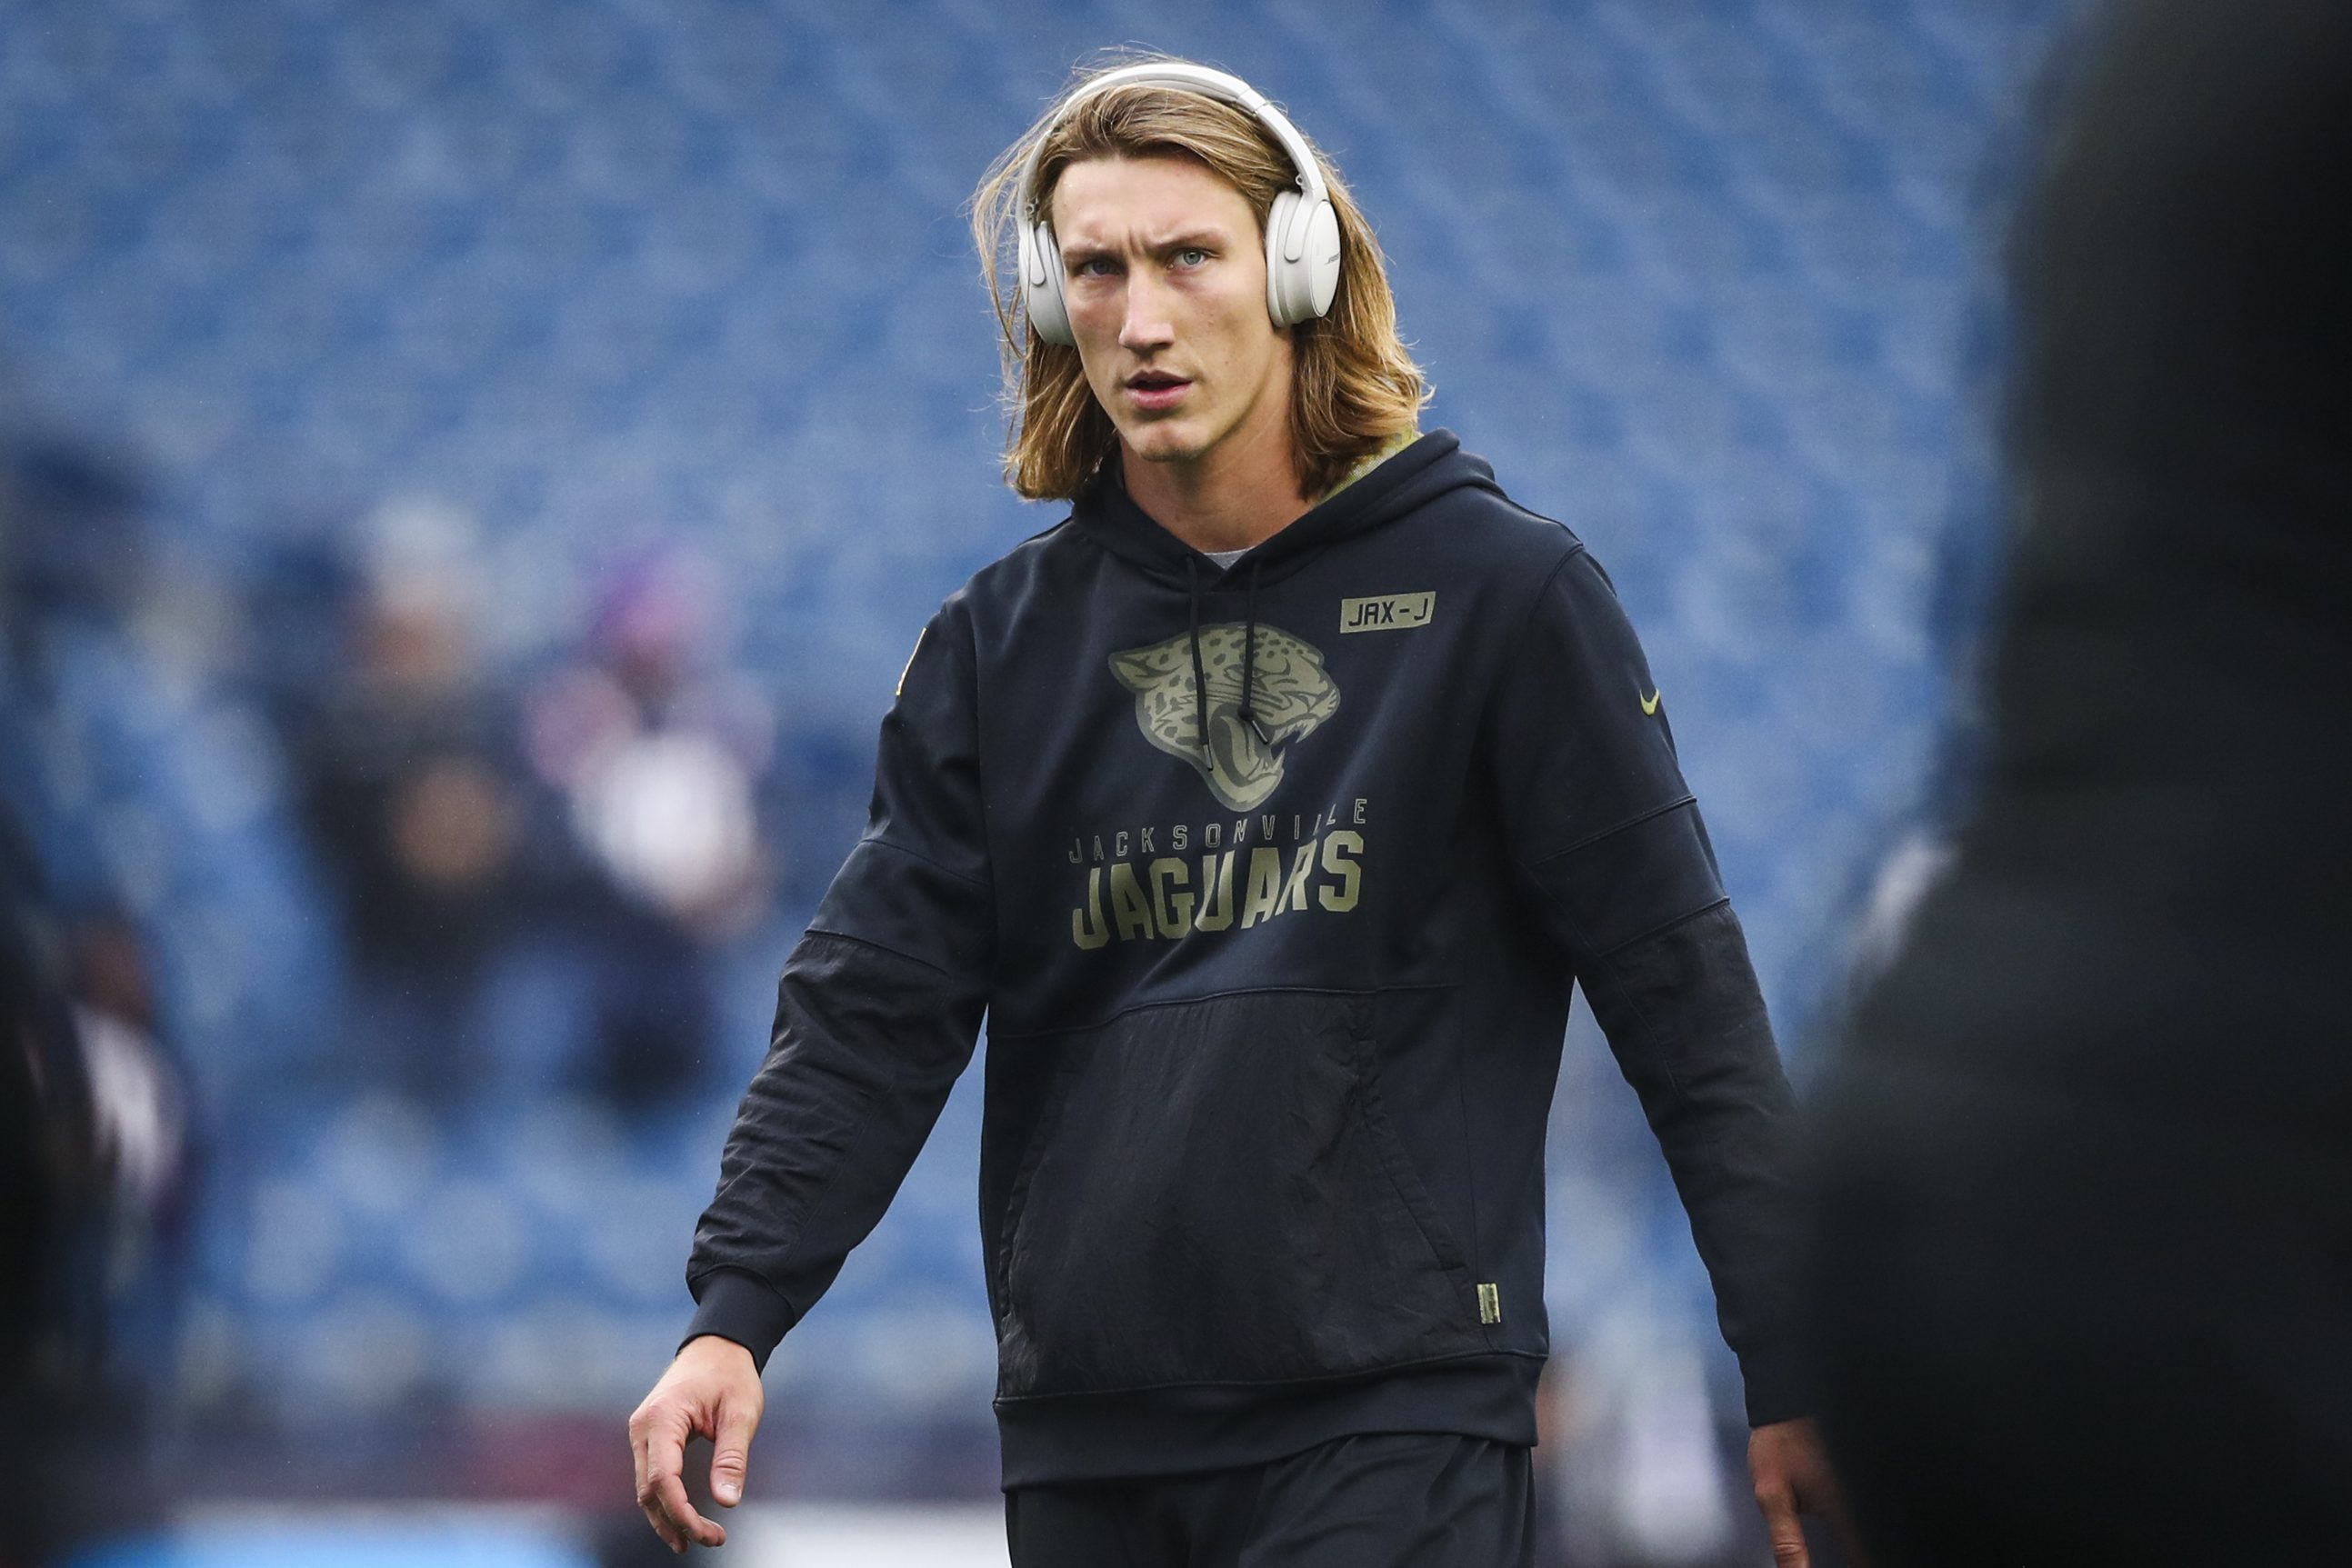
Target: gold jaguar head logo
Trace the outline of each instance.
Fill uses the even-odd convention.
[[[1181,633],[1150,646],[1113,653],[1110,669],[1137,696],[1137,723],[1152,746],[1195,767],[1218,801],[1235,810],[1249,810],[1262,802],[1281,781],[1286,744],[1307,734],[1337,712],[1340,696],[1318,649],[1294,635],[1260,622],[1255,636],[1255,679],[1249,684],[1255,724],[1243,720],[1244,625],[1228,622],[1202,627],[1199,635],[1205,702],[1196,694],[1191,633]]]

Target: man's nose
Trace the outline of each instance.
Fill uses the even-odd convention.
[[[1122,347],[1135,352],[1146,352],[1166,346],[1172,341],[1172,316],[1169,309],[1168,291],[1143,269],[1139,269],[1129,277],[1119,343]]]

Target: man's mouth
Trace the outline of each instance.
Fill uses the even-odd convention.
[[[1154,370],[1140,371],[1128,378],[1124,384],[1131,398],[1137,404],[1147,409],[1169,406],[1177,401],[1190,383],[1189,380],[1166,371]]]

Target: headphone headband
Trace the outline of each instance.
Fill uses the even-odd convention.
[[[1149,61],[1104,72],[1069,93],[1048,116],[1024,160],[1019,184],[1021,287],[1031,326],[1044,342],[1067,346],[1076,341],[1063,296],[1060,251],[1036,187],[1045,143],[1073,110],[1097,93],[1126,86],[1167,87],[1224,101],[1248,110],[1284,150],[1296,172],[1296,189],[1278,192],[1267,214],[1265,239],[1268,313],[1277,329],[1324,316],[1335,298],[1339,276],[1341,245],[1338,217],[1320,166],[1302,135],[1280,111],[1247,83],[1227,73],[1181,61]]]
[[[1030,223],[1045,223],[1035,185],[1044,147],[1051,133],[1082,103],[1104,91],[1125,86],[1161,87],[1191,91],[1244,108],[1253,114],[1283,148],[1295,169],[1302,195],[1311,204],[1328,200],[1328,192],[1318,162],[1299,131],[1272,103],[1243,79],[1223,71],[1179,61],[1142,63],[1110,70],[1084,83],[1057,106],[1025,161],[1021,185],[1024,211]]]

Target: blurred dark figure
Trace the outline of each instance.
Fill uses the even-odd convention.
[[[184,1123],[176,1073],[133,1016],[145,1000],[144,957],[125,926],[72,921],[58,907],[33,842],[8,803],[0,800],[0,1563],[11,1568],[56,1561],[78,1542],[150,1516],[155,1506],[142,1443],[159,1340],[167,1343],[185,1218]]]
[[[349,662],[310,707],[293,740],[308,827],[341,902],[354,1030],[332,1067],[431,1102],[446,1103],[469,1091],[483,1076],[481,1005],[486,976],[513,922],[518,894],[517,842],[522,826],[521,770],[511,706],[480,672],[467,625],[465,569],[447,539],[401,538],[397,515],[351,612]],[[428,526],[436,514],[410,514]]]
[[[1855,1515],[1880,1563],[2352,1563],[2352,913],[2344,881],[2352,860],[2352,311],[2345,246],[2326,239],[2352,158],[2352,10],[2338,0],[2153,0],[2115,11],[2051,156],[2023,235],[2022,515],[1994,671],[1992,728],[1975,811],[1896,962],[1861,1009],[1821,1095],[1816,1327],[1825,1421]]]
[[[74,443],[42,440],[0,455],[0,1565],[56,1561],[96,1531],[139,1523],[162,1506],[151,1474],[155,1398],[168,1385],[188,1266],[194,1164],[186,1073],[164,1043],[151,945],[126,909],[94,834],[91,800],[58,794],[58,748],[72,756],[62,692],[73,660],[127,640],[149,581],[144,488],[128,465]]]
[[[761,915],[771,883],[771,865],[756,814],[756,784],[772,751],[772,713],[740,677],[708,667],[709,632],[719,596],[705,567],[688,555],[658,548],[619,563],[601,591],[584,660],[555,675],[532,695],[528,720],[529,749],[541,778],[562,796],[579,866],[575,893],[563,903],[589,942],[593,1007],[590,1078],[623,1109],[676,1098],[698,1086],[711,1063],[716,1019],[710,951]]]
[[[102,1204],[88,1090],[30,846],[11,817],[0,818],[0,1564],[49,1562],[71,1531],[57,1491],[63,1479],[54,1458],[76,1419],[70,1367],[84,1359],[97,1312],[100,1273],[92,1242]]]

